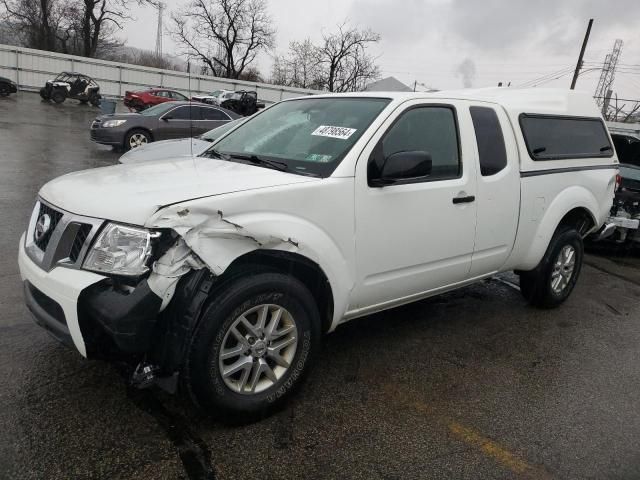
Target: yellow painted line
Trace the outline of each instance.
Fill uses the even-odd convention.
[[[477,432],[452,420],[448,425],[450,431],[457,437],[466,443],[479,449],[487,456],[492,458],[498,463],[516,474],[533,473],[536,469],[495,442],[483,436]]]
[[[382,390],[388,395],[393,397],[393,402],[397,404],[400,397],[405,399],[400,402],[410,407],[415,411],[431,417],[439,423],[445,425],[454,436],[468,445],[482,452],[485,456],[494,460],[497,464],[515,474],[519,478],[535,480],[547,480],[553,478],[543,466],[531,465],[519,455],[511,452],[497,442],[447,416],[440,414],[431,406],[420,400],[408,402],[397,386],[385,385]]]

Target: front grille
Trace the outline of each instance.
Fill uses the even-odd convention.
[[[62,213],[42,203],[41,202],[38,214],[38,221],[45,218],[46,214],[50,220],[49,221],[48,229],[38,238],[38,229],[37,226],[33,233],[34,237],[33,240],[37,247],[42,251],[46,251],[48,245],[52,235],[63,215]]]
[[[69,260],[75,263],[79,260],[80,254],[91,231],[92,226],[88,224],[81,224],[81,225],[77,232],[69,254]]]
[[[40,200],[34,209],[25,241],[25,250],[28,256],[45,271],[49,271],[57,265],[73,268],[81,268],[84,257],[95,235],[103,224],[103,220],[90,217],[86,217],[63,211]],[[49,229],[42,229],[48,225]]]

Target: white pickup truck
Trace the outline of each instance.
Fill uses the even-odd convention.
[[[568,298],[578,278],[583,257],[583,236],[602,228],[611,208],[618,164],[610,137],[592,99],[586,94],[556,90],[490,89],[439,93],[366,93],[318,96],[282,101],[258,114],[216,141],[199,157],[116,166],[72,173],[51,181],[41,188],[27,231],[20,240],[19,261],[26,301],[38,324],[88,358],[124,359],[137,366],[133,378],[144,385],[158,383],[169,389],[184,388],[198,404],[212,412],[249,417],[270,411],[299,383],[317,349],[320,336],[346,321],[464,286],[500,272],[516,270],[524,297],[536,307],[555,307]]]

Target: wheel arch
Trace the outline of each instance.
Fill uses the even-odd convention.
[[[333,292],[328,277],[319,265],[308,258],[297,253],[275,250],[254,250],[235,259],[227,268],[221,278],[244,275],[250,275],[251,269],[255,267],[275,271],[282,274],[291,275],[304,284],[314,298],[320,314],[322,332],[325,333],[329,331],[332,325],[334,306]]]
[[[598,202],[593,194],[585,188],[580,186],[571,186],[559,193],[545,209],[534,230],[527,233],[519,231],[516,243],[521,243],[527,247],[520,249],[521,259],[514,265],[514,269],[525,271],[535,268],[543,257],[556,230],[563,225],[574,226],[583,237],[588,234],[599,225],[599,214],[600,208]],[[520,221],[527,221],[527,218]]]

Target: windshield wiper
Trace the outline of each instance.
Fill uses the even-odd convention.
[[[258,156],[254,154],[248,155],[234,153],[224,154],[230,158],[248,161],[256,165],[259,165],[274,169],[281,171],[287,171],[289,168],[286,163],[267,159]],[[215,153],[222,156],[222,154],[216,151]]]

